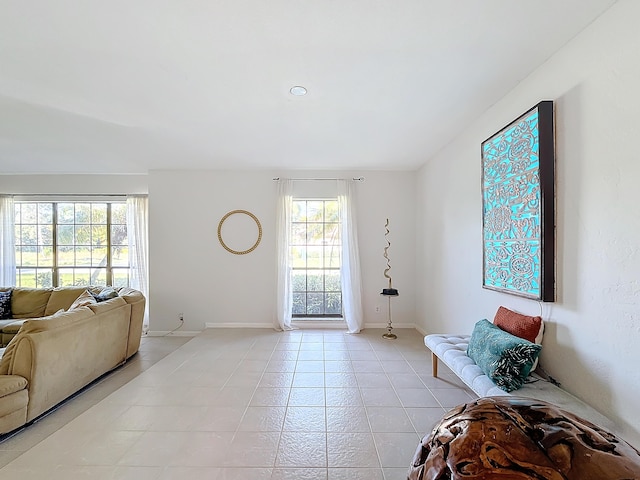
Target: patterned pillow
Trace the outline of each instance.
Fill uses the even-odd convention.
[[[101,292],[97,293],[90,292],[96,300],[99,303],[110,299],[113,298],[117,297],[118,295],[117,291],[113,288],[109,287],[102,290]]]
[[[476,323],[469,342],[467,354],[496,385],[505,391],[510,392],[521,387],[529,374],[533,365],[539,354],[542,346],[520,338],[504,331],[487,320],[483,319]]]
[[[8,319],[12,318],[11,303],[11,297],[12,289],[4,292],[0,292],[0,320]]]

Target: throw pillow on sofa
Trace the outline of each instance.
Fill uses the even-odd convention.
[[[113,288],[106,288],[101,291],[102,292],[96,293],[90,292],[96,300],[99,303],[110,299],[113,298],[117,297],[118,295],[117,291]]]
[[[521,314],[506,308],[507,307],[500,306],[494,318],[493,324],[497,326],[511,334],[537,344],[541,344],[544,331],[544,322],[540,316],[529,316]],[[536,370],[538,363],[537,358],[532,367],[531,371]]]
[[[80,294],[76,300],[72,303],[68,310],[69,311],[83,306],[87,306],[98,303],[97,302],[93,295],[87,290]]]
[[[0,320],[3,320],[12,318],[11,305],[11,296],[12,290],[7,290],[9,291],[0,292]]]
[[[467,354],[496,385],[505,391],[510,392],[519,388],[523,385],[542,347],[539,345],[517,337],[501,329],[484,318],[476,323],[468,344]]]

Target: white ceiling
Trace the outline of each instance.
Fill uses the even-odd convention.
[[[152,169],[416,169],[454,137],[461,127],[474,120],[616,1],[610,0],[177,0],[0,0],[0,173],[144,173]],[[294,84],[307,87],[308,95],[296,98],[287,92]]]

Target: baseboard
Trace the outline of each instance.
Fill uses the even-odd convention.
[[[417,329],[415,324],[407,323],[395,323],[391,324],[393,329]],[[389,323],[365,323],[363,329],[371,328],[378,328],[387,329]]]
[[[180,337],[193,337],[202,332],[200,331],[148,331],[142,336],[157,337],[171,336]]]
[[[208,322],[204,324],[206,328],[250,328],[271,329],[275,329],[274,325],[269,323],[248,323],[250,322],[242,323],[216,323]]]

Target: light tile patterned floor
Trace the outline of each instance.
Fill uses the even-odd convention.
[[[298,480],[405,480],[408,466],[420,439],[448,409],[475,397],[444,366],[438,380],[431,377],[431,358],[417,330],[397,330],[398,340],[382,339],[383,330],[369,329],[356,336],[335,330],[298,330],[287,332],[256,329],[209,329],[189,341],[146,338],[140,353],[128,366],[121,368],[37,423],[0,444],[0,478],[25,480],[89,478],[99,480],[247,479]]]

